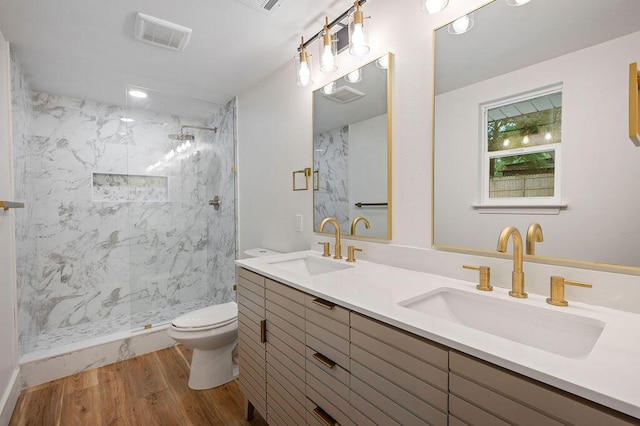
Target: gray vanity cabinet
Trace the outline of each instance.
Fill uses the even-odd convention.
[[[640,419],[636,419],[441,345],[245,270],[239,268],[238,281],[240,389],[247,399],[247,415],[254,406],[272,426],[287,425],[425,425],[477,426],[492,425],[640,425]]]
[[[238,269],[238,341],[239,387],[247,401],[246,416],[251,417],[254,407],[265,419],[267,416],[267,388],[265,330],[265,278],[259,275],[244,269]]]

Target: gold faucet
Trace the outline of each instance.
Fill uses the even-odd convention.
[[[535,255],[535,242],[543,242],[543,235],[541,225],[537,223],[531,223],[528,228],[527,232],[526,243],[526,255]]]
[[[340,226],[338,222],[335,218],[325,218],[321,223],[319,227],[319,232],[323,232],[323,230],[326,224],[329,223],[333,224],[335,229],[335,255],[332,257],[335,259],[342,259],[341,253],[340,230]]]
[[[363,221],[366,229],[370,229],[370,224],[368,220],[365,217],[359,216],[352,221],[351,228],[351,235],[355,235],[356,226],[359,221]]]
[[[499,237],[497,248],[497,251],[504,253],[507,249],[508,240],[512,235],[513,243],[513,261],[514,265],[512,275],[512,289],[509,293],[510,296],[520,298],[526,298],[527,294],[524,290],[523,254],[523,247],[521,234],[519,232],[514,226],[509,226],[504,228]]]

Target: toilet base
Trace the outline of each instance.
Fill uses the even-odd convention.
[[[193,349],[190,373],[188,384],[189,388],[196,390],[200,390],[207,389],[219,386],[234,380],[238,374],[238,369],[236,364],[234,364],[232,354],[237,344],[235,341],[221,348],[210,350]]]

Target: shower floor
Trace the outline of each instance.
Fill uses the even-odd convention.
[[[200,299],[193,301],[171,306],[167,306],[160,310],[122,315],[111,318],[63,328],[39,335],[35,343],[31,342],[22,346],[22,357],[37,358],[40,353],[44,354],[53,350],[69,346],[76,347],[92,346],[95,341],[108,341],[110,335],[122,336],[122,332],[143,330],[145,325],[150,324],[155,327],[167,324],[174,318],[184,313],[209,306],[221,302],[211,299]]]

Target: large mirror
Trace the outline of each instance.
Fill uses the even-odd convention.
[[[391,114],[390,91],[392,54],[389,53],[313,92],[314,231],[319,232],[319,225],[324,218],[333,217],[339,222],[342,234],[351,234],[353,220],[361,216],[367,219],[357,222],[354,235],[367,238],[391,239],[391,166],[390,161],[391,139]],[[333,232],[332,227],[324,232]]]
[[[435,80],[433,224],[433,244],[440,249],[490,254],[495,253],[499,233],[507,225],[515,225],[525,237],[530,223],[540,223],[545,241],[536,244],[531,261],[566,264],[638,274],[640,269],[640,151],[628,138],[628,64],[640,60],[640,0],[585,1],[581,0],[496,0],[475,11],[468,18],[473,24],[467,32],[458,34],[451,24],[435,31]]]

